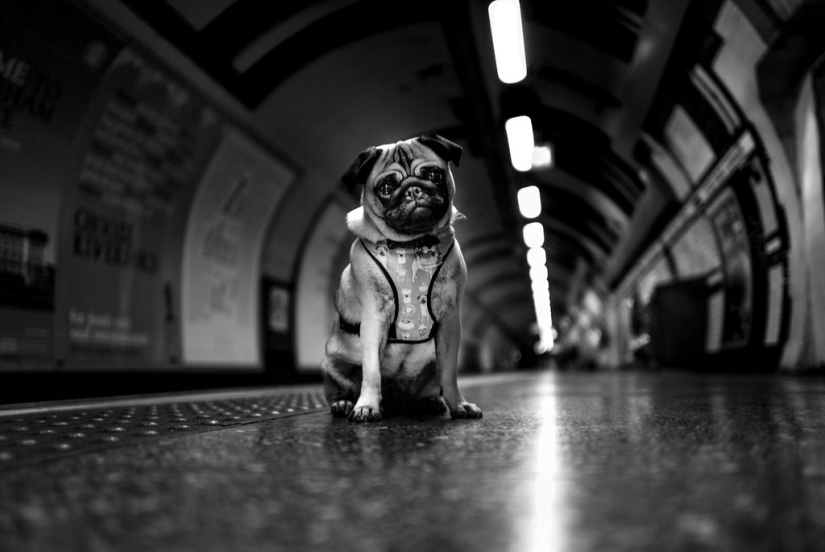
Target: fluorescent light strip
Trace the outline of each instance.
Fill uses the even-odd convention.
[[[545,265],[547,260],[546,251],[541,247],[534,247],[529,249],[527,253],[527,257],[528,265],[532,267],[539,265]]]
[[[533,160],[534,141],[532,121],[528,116],[519,116],[506,120],[505,125],[512,165],[517,170],[523,172],[528,171],[532,168]]]
[[[525,242],[529,248],[527,254],[527,259],[530,269],[531,286],[539,337],[539,341],[535,344],[535,349],[538,354],[542,354],[554,348],[554,336],[552,322],[552,316],[550,304],[550,297],[546,251],[541,246],[544,241],[544,230],[541,223],[534,222],[525,225],[523,233]]]
[[[532,168],[546,168],[552,166],[552,149],[548,146],[535,146],[533,150],[532,161]]]
[[[531,280],[532,281],[538,280],[547,279],[549,274],[547,267],[544,265],[540,265],[531,268],[529,272]]]
[[[498,76],[501,81],[508,84],[519,82],[526,77],[526,61],[520,5],[518,0],[496,0],[489,5],[488,10]]]
[[[531,219],[536,218],[541,214],[542,205],[539,188],[536,186],[529,186],[519,190],[517,194],[518,206],[523,217]]]
[[[538,222],[532,222],[524,226],[523,233],[524,241],[528,248],[541,247],[544,242],[544,229],[542,224]]]

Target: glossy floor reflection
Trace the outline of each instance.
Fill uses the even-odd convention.
[[[464,395],[485,409],[481,421],[390,419],[371,425],[357,425],[317,413],[149,442],[15,468],[0,474],[0,551],[188,550],[529,551],[825,550],[825,379],[758,376],[704,376],[681,373],[560,374],[542,373],[465,380]]]

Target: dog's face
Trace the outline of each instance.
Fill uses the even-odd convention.
[[[361,201],[365,211],[383,234],[389,237],[394,233],[404,236],[411,236],[425,234],[448,222],[452,215],[452,202],[455,191],[455,185],[449,167],[451,161],[458,165],[462,151],[461,147],[437,135],[427,135],[404,141],[371,148],[361,153],[341,179],[352,192],[359,183],[364,185]]]

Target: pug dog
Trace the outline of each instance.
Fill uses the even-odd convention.
[[[368,148],[359,154],[340,179],[351,193],[362,184],[361,206],[347,214],[347,226],[356,238],[350,249],[350,264],[344,269],[335,297],[336,318],[321,365],[326,398],[333,416],[346,417],[355,422],[374,422],[389,413],[439,415],[448,410],[452,418],[482,418],[482,411],[463,397],[457,382],[457,364],[461,338],[460,309],[467,274],[466,265],[454,235],[453,222],[464,217],[454,208],[455,183],[448,164],[459,165],[463,148],[449,140],[432,133],[400,142]],[[395,276],[406,270],[406,261],[424,248],[431,253],[432,269],[417,274],[419,289],[426,290],[425,300],[413,302],[408,289],[402,290]]]

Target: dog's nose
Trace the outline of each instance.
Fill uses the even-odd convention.
[[[406,197],[408,200],[412,199],[416,199],[421,196],[422,192],[422,190],[418,187],[417,186],[413,186],[413,187],[408,188],[406,192]]]

